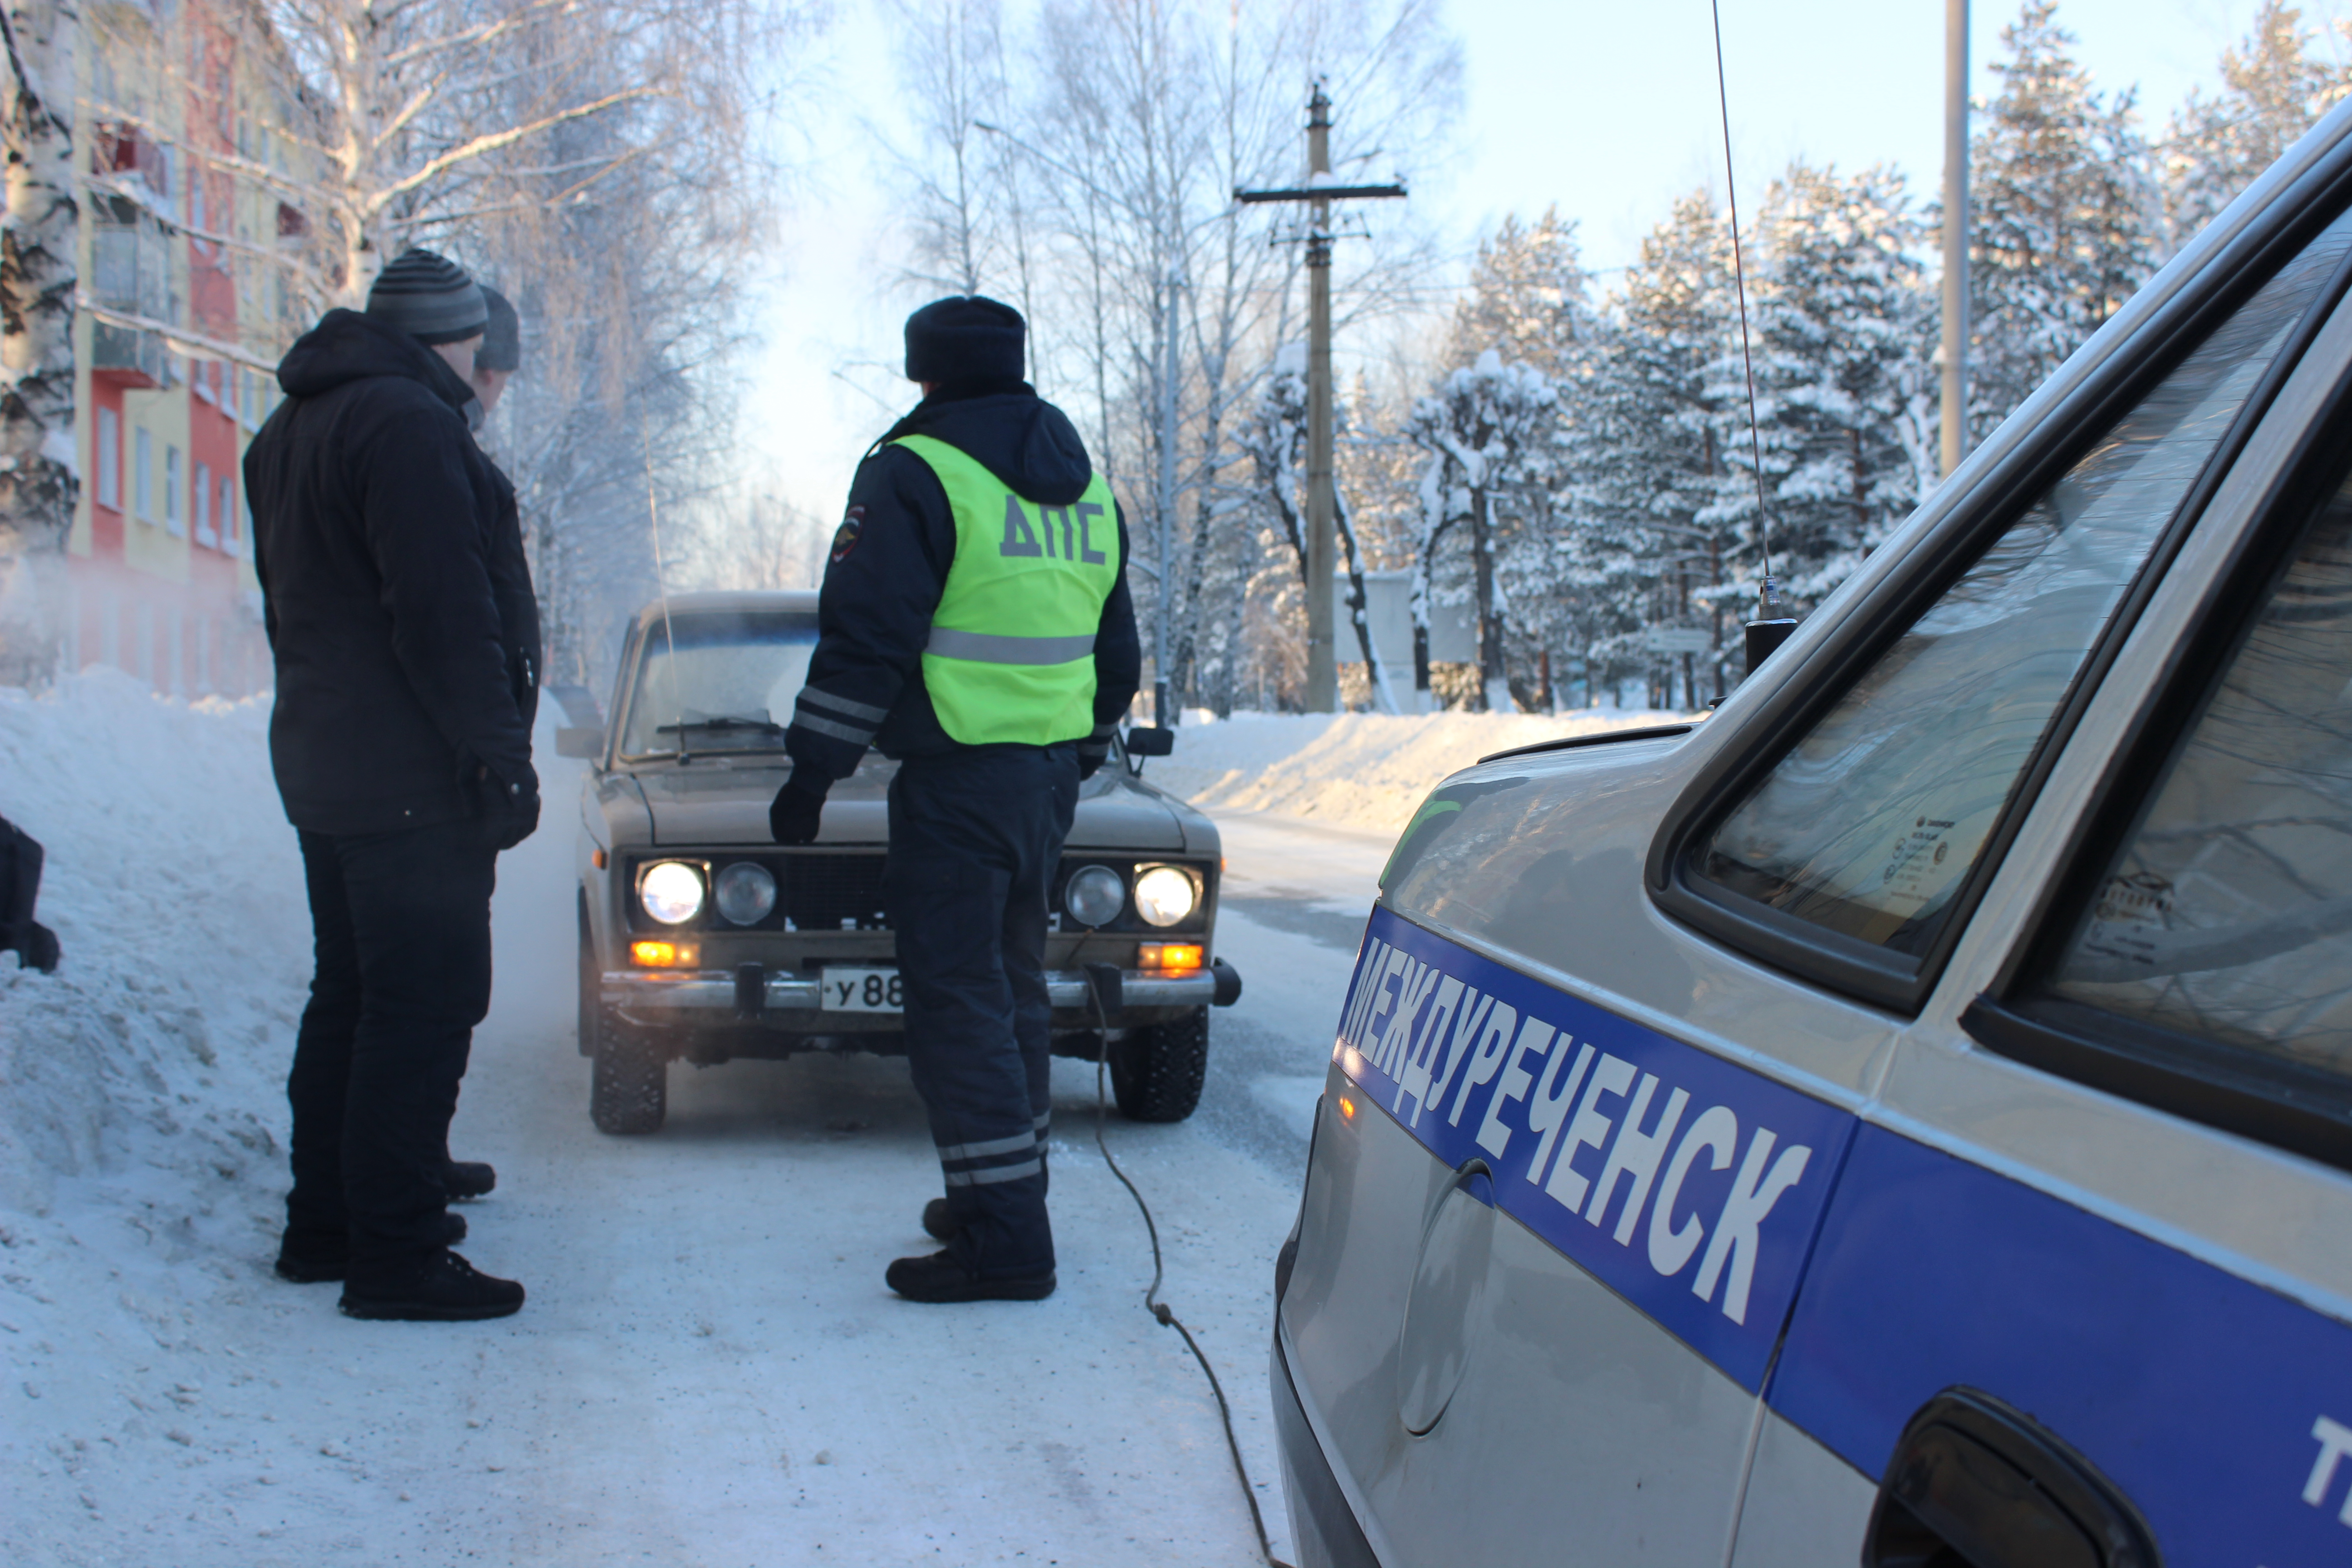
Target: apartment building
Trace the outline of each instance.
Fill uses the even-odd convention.
[[[68,667],[115,666],[173,696],[244,695],[270,684],[241,470],[243,450],[279,397],[271,367],[307,322],[289,271],[310,231],[298,195],[319,157],[317,121],[292,89],[294,75],[254,0],[97,0],[84,6],[75,132],[83,196],[76,337],[77,426],[83,481],[68,546]]]

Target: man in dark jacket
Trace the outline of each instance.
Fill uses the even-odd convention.
[[[923,308],[906,322],[906,374],[923,385],[924,400],[881,439],[858,468],[822,586],[819,643],[785,742],[794,769],[771,810],[772,831],[782,844],[813,842],[830,784],[852,771],[870,743],[902,763],[891,784],[885,894],[904,982],[906,1037],[914,1082],[926,1101],[946,1185],[923,1219],[945,1250],[891,1263],[885,1279],[899,1294],[922,1302],[1043,1298],[1055,1287],[1044,1158],[1049,1121],[1050,1005],[1043,969],[1048,897],[1082,779],[1098,768],[1140,677],[1139,646],[1126,577],[1128,531],[1071,422],[1024,382],[1025,323],[1013,309],[991,300],[950,298]]]
[[[480,289],[457,266],[414,249],[384,269],[362,312],[333,310],[286,355],[278,377],[288,398],[252,442],[244,464],[277,682],[269,744],[280,797],[299,837],[314,923],[317,967],[290,1072],[293,1183],[278,1271],[293,1280],[344,1279],[343,1311],[366,1318],[466,1319],[507,1315],[522,1304],[523,1287],[478,1273],[447,1246],[464,1227],[447,1210],[446,1132],[475,1026],[487,1011],[490,981],[489,904],[497,853],[531,832],[540,808],[528,727],[510,677],[526,628],[506,624],[491,574],[500,482],[473,440],[472,356],[488,317]]]

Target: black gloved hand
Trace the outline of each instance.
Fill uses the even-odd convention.
[[[495,769],[488,764],[477,764],[471,782],[479,814],[494,850],[509,850],[530,836],[537,827],[541,808],[536,773],[526,760]]]
[[[1103,766],[1108,756],[1111,736],[1111,731],[1107,727],[1094,734],[1077,741],[1075,747],[1078,767],[1078,776],[1081,782],[1089,779]]]
[[[779,791],[771,805],[769,816],[772,837],[781,846],[804,846],[814,842],[818,834],[825,794],[824,789],[810,790],[796,780],[787,782]]]

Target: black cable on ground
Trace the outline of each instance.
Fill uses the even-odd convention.
[[[1131,1195],[1147,1226],[1154,1265],[1153,1279],[1144,1294],[1144,1303],[1159,1323],[1177,1331],[1206,1377],[1215,1399],[1234,1468],[1245,1499],[1264,1561],[1272,1568],[1294,1568],[1274,1554],[1258,1500],[1238,1444],[1229,1403],[1213,1365],[1190,1331],[1167,1303],[1157,1300],[1164,1277],[1164,1262],[1154,1219],[1143,1194],[1113,1157],[1105,1137],[1108,1111],[1105,1084],[1109,1027],[1102,989],[1104,982],[1095,972],[1109,965],[1088,965],[1088,990],[1099,1026],[1097,1069],[1096,1142],[1110,1171]]]

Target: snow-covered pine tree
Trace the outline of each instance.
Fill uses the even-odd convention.
[[[2352,89],[2352,68],[2314,58],[2299,8],[2278,0],[2263,0],[2243,45],[2225,50],[2219,64],[2222,89],[2211,95],[2198,88],[2174,114],[2161,160],[2168,237],[2175,249],[2199,231]]]
[[[1577,423],[1576,405],[1601,331],[1589,277],[1582,267],[1575,222],[1562,219],[1555,206],[1529,225],[1510,215],[1480,247],[1465,294],[1454,310],[1443,363],[1466,367],[1490,348],[1507,363],[1526,363],[1549,378],[1559,396],[1559,417],[1565,426]],[[1496,549],[1496,567],[1512,606],[1504,664],[1516,703],[1525,710],[1554,706],[1554,655],[1564,664],[1581,646],[1571,598],[1562,592],[1567,558],[1554,518],[1573,511],[1564,463],[1557,466],[1557,482],[1522,489],[1517,503],[1525,523]]]
[[[1580,626],[1589,693],[1594,696],[1639,673],[1655,694],[1673,668],[1644,643],[1646,626],[1682,616],[1675,574],[1683,560],[1735,560],[1742,542],[1711,513],[1726,475],[1718,434],[1727,395],[1716,373],[1721,359],[1737,346],[1729,234],[1709,192],[1685,195],[1643,241],[1639,262],[1628,271],[1577,396],[1569,458],[1574,522],[1566,535],[1568,602]],[[1744,441],[1744,398],[1738,403]]]
[[[1492,237],[1481,243],[1465,297],[1457,303],[1447,336],[1445,363],[1469,366],[1488,348],[1496,351],[1505,362],[1527,363],[1557,381],[1569,374],[1590,345],[1596,326],[1588,278],[1581,265],[1575,222],[1561,219],[1555,206],[1532,224],[1522,224],[1516,215],[1507,216]]]
[[[1516,709],[1505,658],[1511,593],[1496,563],[1511,544],[1531,533],[1542,537],[1549,510],[1536,495],[1559,479],[1562,448],[1558,391],[1549,377],[1529,364],[1506,363],[1491,347],[1472,365],[1445,376],[1433,394],[1416,402],[1406,429],[1409,438],[1429,455],[1423,479],[1423,520],[1413,567],[1416,687],[1425,690],[1429,614],[1438,548],[1457,524],[1467,524],[1471,590],[1478,630],[1480,683],[1475,701],[1479,711]]]
[[[1817,601],[1844,579],[1911,508],[1936,476],[1937,410],[1931,352],[1937,334],[1936,305],[1916,257],[1927,242],[1900,173],[1883,164],[1849,177],[1799,163],[1769,189],[1751,247],[1750,308],[1760,450],[1770,511],[1770,547],[1780,591],[1799,607]],[[1759,563],[1757,500],[1739,352],[1735,342],[1717,366],[1717,440],[1727,466],[1725,481],[1697,521],[1715,544],[1738,541],[1735,557],[1714,562],[1704,582],[1721,583],[1727,566],[1753,570]]]
[[[2153,274],[2162,212],[2132,91],[2103,96],[2073,54],[2076,39],[2055,21],[2056,0],[2024,0],[2018,20],[2002,30],[2005,58],[1990,64],[2002,89],[1979,114],[1971,148],[1969,426],[1972,442],[1987,435]]]

